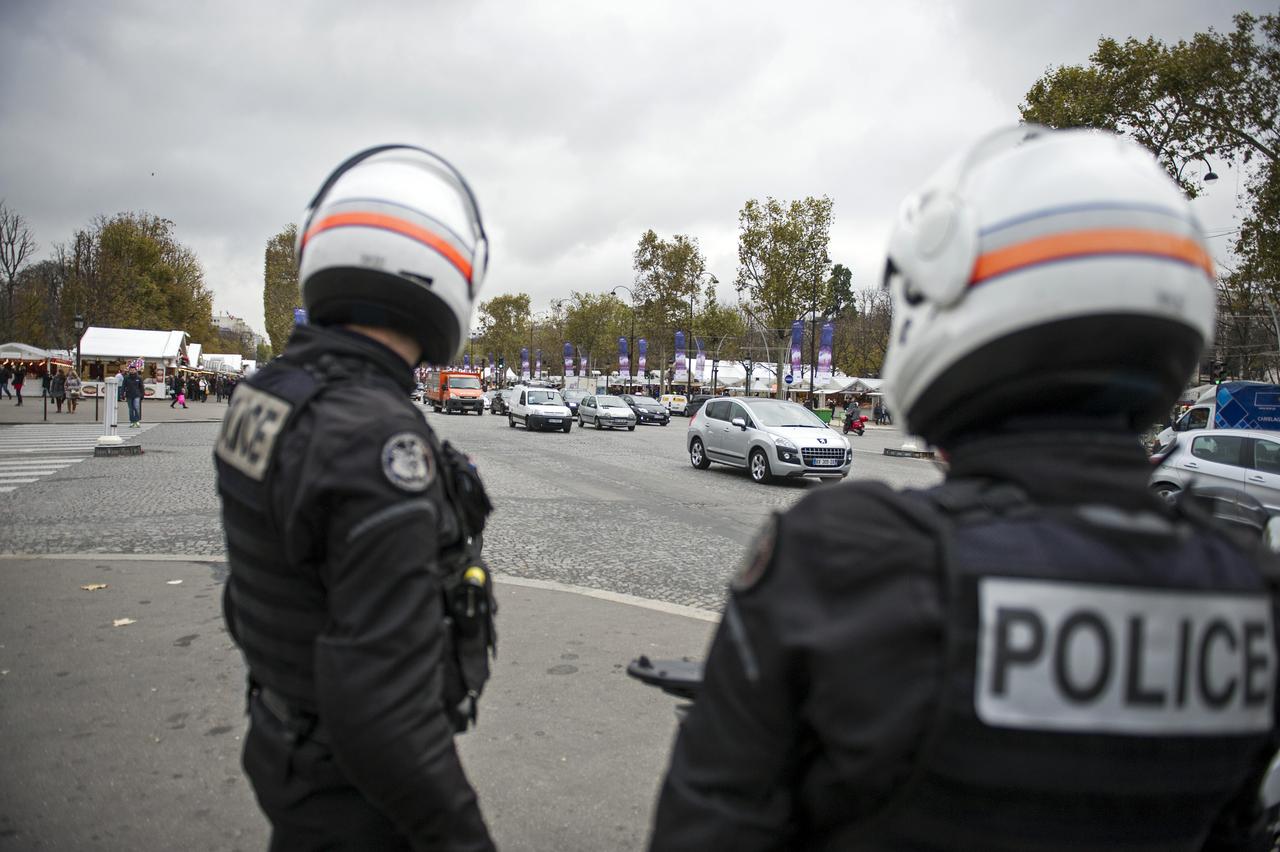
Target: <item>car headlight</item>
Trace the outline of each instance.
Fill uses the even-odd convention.
[[[798,448],[794,443],[787,439],[779,437],[780,438],[775,438],[775,444],[778,449],[792,452],[796,452]]]

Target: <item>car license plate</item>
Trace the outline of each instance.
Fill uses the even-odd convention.
[[[841,464],[841,460],[836,458],[816,458],[811,462],[816,466],[838,466]]]
[[[548,421],[550,423],[555,423],[557,424],[562,422],[560,418],[549,418]]]

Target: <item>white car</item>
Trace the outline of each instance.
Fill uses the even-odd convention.
[[[1172,445],[1164,447],[1154,459],[1160,462],[1150,480],[1151,490],[1168,498],[1195,485],[1201,488],[1218,488],[1247,494],[1254,498],[1272,515],[1280,515],[1280,432],[1242,429],[1216,429],[1176,434]]]
[[[686,414],[687,402],[687,397],[682,394],[664,394],[659,397],[659,403],[663,405],[671,415],[679,414]]]
[[[511,404],[508,413],[509,427],[513,428],[519,421],[528,431],[549,429],[570,432],[572,425],[572,414],[557,390],[553,388],[517,386],[510,391]]]
[[[793,402],[760,398],[710,399],[694,414],[687,431],[687,448],[691,466],[704,471],[713,462],[747,469],[754,482],[765,483],[775,478],[798,478],[841,479],[848,475],[853,460],[849,440],[830,428],[809,410]]]
[[[587,423],[593,424],[597,429],[608,428],[626,428],[633,431],[636,427],[636,415],[624,400],[617,396],[601,394],[584,397],[578,404],[578,425],[583,429]]]

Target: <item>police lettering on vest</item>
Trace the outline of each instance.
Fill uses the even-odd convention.
[[[982,577],[979,582],[979,628],[975,707],[981,721],[995,727],[1161,736],[1254,733],[1270,729],[1277,667],[1270,604],[1266,596],[1120,588],[1069,582]]]
[[[227,413],[215,447],[215,454],[221,460],[257,482],[264,479],[275,442],[284,426],[293,407],[288,401],[243,383],[234,395]]]

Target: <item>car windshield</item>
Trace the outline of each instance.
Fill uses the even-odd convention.
[[[589,395],[583,391],[568,390],[563,393],[563,399],[570,401],[577,401],[582,399]]]
[[[623,408],[627,407],[626,403],[619,397],[608,395],[597,397],[597,405],[600,407],[619,407]]]
[[[814,414],[799,404],[776,400],[751,400],[748,405],[753,414],[757,417],[762,426],[771,427],[801,427],[826,429],[827,425]]]
[[[449,388],[464,389],[480,389],[481,387],[479,379],[472,377],[449,377],[448,384]]]
[[[655,406],[659,404],[655,399],[648,397],[633,397],[633,403],[640,405],[650,405]]]
[[[527,400],[529,405],[540,404],[563,404],[563,400],[557,392],[548,390],[530,390],[527,395]]]

